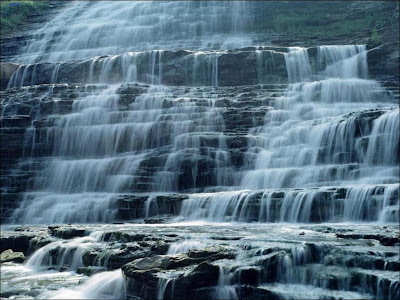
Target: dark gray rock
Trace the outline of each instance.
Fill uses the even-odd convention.
[[[1,62],[0,67],[1,71],[1,89],[3,89],[7,88],[7,85],[10,79],[14,72],[18,69],[19,65],[14,63],[5,62]]]

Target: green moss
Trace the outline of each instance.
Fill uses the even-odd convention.
[[[30,15],[35,14],[40,11],[48,7],[49,3],[48,1],[1,1],[1,7],[0,5],[1,13],[1,34],[6,34],[18,30],[18,25],[23,24]]]

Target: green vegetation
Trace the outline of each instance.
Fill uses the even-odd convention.
[[[35,14],[44,9],[48,6],[48,1],[38,1],[1,1],[1,34],[6,34],[18,30],[18,25],[22,24],[30,15]]]
[[[350,34],[354,35],[355,32],[366,32],[368,36],[375,27],[375,33],[371,39],[379,40],[376,30],[387,25],[393,20],[398,20],[395,18],[396,8],[396,1],[324,1],[274,1],[269,3],[270,7],[269,12],[261,11],[254,22],[259,30],[267,32],[275,32],[287,34],[321,37],[330,37]]]
[[[377,46],[381,44],[381,40],[376,28],[374,28],[372,32],[371,41],[372,39],[372,46],[376,47]]]

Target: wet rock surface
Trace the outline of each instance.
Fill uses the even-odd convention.
[[[108,209],[114,210],[113,221],[121,221],[146,218],[148,223],[159,223],[164,221],[156,217],[164,214],[167,220],[169,215],[176,215],[180,213],[182,204],[188,197],[188,193],[210,190],[220,182],[228,187],[236,184],[233,176],[228,174],[238,170],[244,172],[252,167],[248,162],[248,148],[254,141],[252,136],[248,134],[249,129],[263,124],[270,105],[284,94],[284,85],[264,85],[214,88],[208,87],[187,88],[183,87],[171,87],[171,94],[164,101],[166,108],[178,98],[175,94],[184,94],[189,91],[195,106],[201,113],[209,103],[208,95],[215,97],[215,106],[224,125],[216,135],[207,133],[199,137],[199,155],[181,152],[178,162],[180,171],[170,179],[176,183],[169,187],[178,193],[161,193],[152,200],[146,216],[146,206],[152,190],[166,188],[166,183],[159,181],[157,176],[166,169],[170,155],[172,138],[168,132],[162,141],[163,147],[155,148],[145,154],[131,180],[122,189],[128,193],[121,193],[113,198]],[[32,190],[34,182],[40,183],[43,177],[42,171],[57,145],[57,132],[52,130],[62,115],[71,113],[74,99],[87,96],[93,93],[100,93],[107,87],[102,85],[58,84],[21,88],[14,88],[1,92],[2,100],[2,141],[1,146],[2,162],[2,188],[1,217],[6,221],[18,221],[14,218],[10,218],[22,199],[22,191]],[[336,159],[342,163],[348,163],[347,170],[357,177],[369,142],[368,134],[372,129],[374,121],[389,111],[385,108],[366,110],[344,116],[344,120],[354,119],[356,129],[355,134],[356,138],[348,145],[353,151],[349,153],[338,153]],[[118,116],[115,122],[125,114],[132,113],[130,109],[138,97],[145,95],[150,86],[143,84],[124,84],[118,90]],[[308,220],[314,222],[323,222],[333,217],[320,208],[332,203],[340,212],[345,195],[331,191],[325,191],[315,201],[316,205]],[[278,220],[282,217],[278,213],[283,202],[277,197],[273,197],[272,202],[271,220]],[[115,148],[118,155],[122,155],[132,147],[128,139],[128,134],[124,136]],[[332,151],[328,148],[319,150],[317,159],[320,163],[325,163],[327,152]],[[257,220],[259,214],[256,204],[247,220]],[[333,176],[340,173],[342,166],[333,167],[326,176]],[[223,141],[225,154],[223,159],[215,158]],[[398,220],[398,214],[393,210],[392,221]],[[370,209],[368,219],[377,220]],[[262,198],[262,191],[258,196],[254,196],[254,200]],[[26,162],[25,156],[31,156],[30,160]],[[139,193],[128,194],[133,190]]]
[[[77,237],[81,237],[87,235],[86,230],[78,227],[66,226],[49,226],[48,228],[50,232],[50,234],[54,236],[55,237],[63,239],[69,239]]]
[[[396,299],[398,295],[399,275],[399,244],[383,245],[378,241],[385,238],[389,239],[398,234],[398,228],[394,225],[341,225],[337,224],[317,225],[248,224],[244,225],[214,224],[189,225],[171,223],[159,226],[134,224],[98,225],[83,226],[87,236],[60,238],[57,232],[46,227],[34,227],[29,231],[17,231],[28,238],[30,233],[46,232],[55,238],[53,244],[47,244],[44,248],[53,259],[53,264],[46,263],[46,255],[32,265],[36,254],[28,256],[27,266],[53,270],[65,274],[71,271],[76,272],[82,276],[93,276],[109,270],[121,268],[126,281],[127,295],[141,299],[153,299],[162,296],[166,299],[183,299],[189,296],[194,299],[202,299],[228,293],[244,299],[270,296],[276,300],[285,295],[290,298],[297,293],[296,286],[306,285],[321,297],[334,294],[338,297],[356,297],[382,299]],[[71,231],[71,226],[61,225],[56,228],[63,232]],[[10,234],[11,229],[1,233]],[[17,296],[17,290],[10,293]],[[144,235],[140,234],[145,230],[148,234]],[[76,265],[75,259],[82,261]],[[282,237],[282,231],[287,233]]]
[[[17,227],[13,230],[9,231],[2,231],[0,239],[0,246],[1,252],[6,251],[4,250],[10,249],[16,252],[23,252],[24,254],[28,254],[32,251],[31,246],[36,243],[31,244],[31,240],[32,241],[36,240],[38,244],[38,242],[49,238],[49,235],[46,229],[38,231],[25,228]]]

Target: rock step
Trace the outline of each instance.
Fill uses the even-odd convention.
[[[341,268],[336,265],[332,266],[324,266],[317,264],[295,267],[289,271],[293,273],[287,275],[288,282],[303,284],[331,290],[343,290],[357,292],[364,291],[375,296],[380,299],[395,299],[394,289],[391,290],[389,286],[399,284],[398,271],[377,271],[354,268]],[[387,291],[387,294],[383,294],[383,291]]]
[[[342,253],[339,249],[335,251],[331,251],[324,259],[324,265],[330,266],[334,266],[338,265],[349,268],[357,268],[364,269],[396,271],[400,271],[400,264],[397,260],[398,258],[397,254],[393,256],[380,256],[379,254],[372,254],[364,253],[363,255],[353,256],[351,251]],[[379,237],[375,237],[375,239],[379,239]],[[371,251],[370,247],[367,248]],[[391,251],[390,254],[389,255],[393,254]]]
[[[71,61],[59,63],[41,63],[21,66],[10,80],[8,87],[24,86],[28,85],[50,83],[95,83],[99,82],[114,83],[130,81],[135,78],[139,81],[154,84],[179,85],[193,85],[197,86],[210,85],[232,86],[243,85],[251,85],[259,83],[259,77],[256,53],[255,49],[239,49],[235,50],[202,52],[197,53],[185,50],[171,51],[156,51],[132,53],[132,52],[116,56],[100,57],[84,60]],[[264,74],[268,83],[284,83],[288,79],[283,52],[274,52],[274,57],[265,55],[264,64],[271,64],[274,59],[275,67],[273,73]],[[131,65],[136,66],[137,74],[131,74]],[[159,69],[163,70],[160,78],[159,74]],[[157,59],[152,64],[154,55]],[[162,53],[162,59],[160,63],[160,53]]]
[[[307,286],[299,284],[283,284],[281,283],[277,284],[264,284],[257,287],[238,287],[238,295],[250,295],[251,299],[259,300],[266,299],[276,300],[283,299],[295,299],[300,294],[306,299],[313,299],[317,297],[320,299],[330,299],[334,300],[349,299],[375,299],[372,295],[361,293],[346,291],[342,291],[332,290],[311,286]]]
[[[253,293],[261,293],[265,298],[266,294],[278,286],[296,286],[300,283],[303,288],[301,292],[307,294],[310,290],[325,295],[342,295],[357,297],[361,295],[368,299],[373,295],[380,299],[396,299],[398,283],[398,277],[395,272],[378,272],[371,270],[350,269],[337,267],[328,267],[317,264],[304,264],[304,262],[297,262],[298,266],[292,266],[288,262],[285,248],[278,248],[274,251],[264,256],[265,263],[256,262],[255,266],[243,259],[229,267],[226,260],[213,262],[207,269],[212,273],[211,267],[219,265],[219,273],[223,272],[226,277],[226,286],[216,285],[217,281],[209,280],[203,286],[203,293],[216,292],[221,294],[230,290],[231,295],[236,294],[240,297],[243,293],[257,299]],[[185,263],[180,265],[173,262],[179,257],[171,255],[162,257],[154,257],[135,261],[123,267],[124,275],[130,279],[140,280],[138,276],[146,274],[148,281],[144,284],[146,289],[150,289],[153,284],[157,284],[157,280],[151,282],[156,278],[163,278],[172,271],[174,275],[166,278],[173,278],[174,289],[167,285],[165,294],[179,294],[181,289],[185,289],[184,279],[189,272],[184,269]],[[273,296],[269,295],[268,299],[281,299],[282,293],[291,293],[290,289],[281,292]],[[137,290],[137,286],[130,284],[128,289],[137,294],[145,292]],[[341,246],[332,244],[331,248],[338,248]],[[325,253],[318,253],[323,258]],[[180,255],[181,261],[186,258]],[[264,289],[264,293],[257,289]],[[335,299],[333,296],[326,299]],[[198,292],[191,289],[190,292]],[[239,256],[243,258],[243,253]],[[167,263],[170,259],[172,263]]]
[[[393,189],[396,185],[379,185],[381,186],[359,187],[340,187],[309,189],[293,189],[228,192],[209,194],[175,194],[171,193],[149,194],[121,194],[87,193],[72,195],[63,194],[59,192],[45,193],[25,193],[26,201],[39,201],[41,197],[48,195],[54,198],[54,211],[57,212],[59,201],[67,202],[72,201],[77,197],[90,200],[100,198],[107,210],[90,213],[91,208],[83,203],[80,209],[80,216],[91,215],[107,218],[111,221],[123,222],[152,217],[161,217],[165,215],[179,216],[187,220],[205,219],[210,221],[225,222],[237,221],[242,222],[309,222],[313,223],[351,221],[378,221],[387,206],[398,206],[398,189]],[[366,191],[368,188],[369,197],[363,198],[361,208],[358,201],[361,199],[348,197],[351,193]],[[139,181],[130,186],[139,189],[154,184],[149,181]],[[386,221],[395,222],[399,219],[398,211]],[[387,202],[383,202],[382,194],[387,190],[392,192],[386,196]],[[29,177],[29,174],[23,174],[21,178]],[[354,207],[357,207],[357,214],[354,213]],[[82,219],[82,223],[90,220]],[[18,214],[24,213],[23,208]]]
[[[8,126],[13,127],[13,124],[8,125],[7,122],[11,122],[10,119],[29,116],[34,119],[41,118],[54,114],[55,115],[65,114],[72,111],[72,105],[74,101],[86,101],[88,96],[94,93],[99,93],[105,88],[88,85],[85,92],[82,85],[71,85],[39,85],[36,89],[14,88],[1,92],[2,102],[2,120],[4,117],[4,127]],[[177,87],[170,87],[163,101],[163,108],[167,109],[171,107],[179,96],[181,97],[190,96],[191,100],[189,104],[193,103],[198,107],[208,107],[212,105],[216,108],[222,108],[241,109],[251,108],[268,107],[270,100],[283,94],[279,92],[274,92],[262,86],[250,86],[252,87],[234,88],[219,88],[211,89],[206,87],[199,89],[188,89]],[[127,112],[118,114],[123,115],[133,110],[128,107],[135,102],[137,96],[146,92],[148,87],[144,85],[137,85],[131,84],[122,86],[117,93],[119,96],[119,110]],[[62,90],[65,86],[66,90]]]
[[[107,176],[108,180],[112,179],[115,180],[120,177],[129,184],[123,188],[124,191],[129,192],[133,190],[146,192],[154,191],[155,176],[168,173],[163,166],[168,158],[168,154],[155,151],[151,151],[147,153],[145,158],[139,162],[138,168],[133,173],[121,175],[119,169],[112,169],[105,167],[110,161],[118,162],[129,161],[130,153],[111,158],[97,157],[77,158],[71,157],[55,158],[44,154],[52,154],[52,148],[45,147],[49,145],[45,143],[39,145],[32,155],[39,155],[39,158],[32,158],[24,163],[19,164],[18,168],[18,172],[15,171],[4,174],[3,182],[10,181],[15,181],[19,178],[25,178],[30,175],[30,181],[36,181],[36,184],[40,184],[40,176],[46,181],[46,174],[41,171],[50,163],[57,166],[71,166],[85,163],[88,167],[97,164],[106,164],[102,171],[102,176]],[[185,179],[186,174],[191,171],[184,168],[193,161],[197,162],[198,172],[195,174],[196,178],[196,187],[198,192],[202,191],[206,188],[216,184],[215,180],[218,175],[227,176],[225,183],[226,187],[232,186],[234,182],[230,180],[228,175],[233,169],[239,172],[247,173],[243,166],[243,148],[234,148],[226,149],[226,154],[230,156],[230,165],[224,167],[219,165],[214,161],[210,161],[209,155],[214,155],[218,150],[206,146],[198,148],[200,153],[195,157],[189,155],[186,157],[182,156],[180,161],[182,162],[182,174],[170,171],[171,177],[176,175],[184,181],[180,182],[177,189],[182,192],[186,190],[193,192],[196,190],[192,181],[192,177]],[[339,164],[327,166],[326,171],[335,174],[340,171],[343,171],[343,165]],[[371,198],[378,203],[383,203],[383,195],[375,195]],[[358,164],[352,164],[351,169],[353,173],[359,170],[362,165]],[[396,206],[396,202],[390,202],[387,204]],[[254,216],[252,213],[253,218],[258,219],[257,211]],[[181,152],[182,155],[191,149],[187,149]],[[91,189],[96,190],[96,185],[91,185]],[[230,139],[227,140],[236,147]],[[388,213],[394,209],[388,209]],[[161,166],[155,163],[160,162]],[[342,179],[349,179],[346,176]],[[326,183],[334,184],[331,181]],[[254,201],[259,201],[259,199],[254,199]],[[128,177],[132,180],[127,181]],[[30,153],[28,149],[26,152]]]
[[[129,52],[121,55],[95,57],[90,59],[51,63],[40,63],[28,65],[21,65],[11,78],[8,87],[26,86],[39,84],[60,83],[116,83],[134,81],[144,82],[152,84],[159,84],[185,86],[231,86],[250,85],[266,83],[287,83],[287,74],[284,53],[289,51],[287,47],[280,48],[272,47],[248,47],[240,49],[196,52],[185,50],[167,51]],[[317,48],[311,47],[307,49],[314,75],[324,68],[317,61]],[[130,66],[135,66],[136,73],[132,74]],[[272,53],[268,55],[260,55],[260,53]],[[4,82],[9,81],[5,77]],[[260,63],[265,67],[260,67]]]

